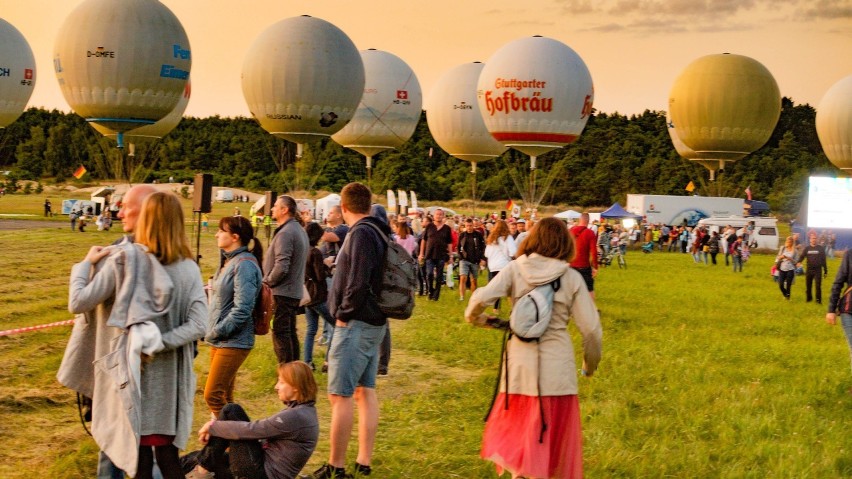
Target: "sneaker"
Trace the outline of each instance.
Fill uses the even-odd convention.
[[[187,474],[185,476],[186,479],[213,479],[215,475],[213,472],[208,471],[204,472],[200,472],[198,466]]]
[[[356,462],[355,465],[354,471],[356,476],[369,476],[371,473],[371,468],[370,466],[366,466]]]
[[[464,300],[464,297],[461,297],[460,295],[459,300],[461,302],[465,301]]]
[[[353,479],[353,475],[346,473],[345,468],[337,468],[327,463],[309,475],[301,476],[305,479]]]
[[[324,362],[321,368],[321,372],[323,373],[327,373],[328,371],[328,367],[329,367],[327,362]]]

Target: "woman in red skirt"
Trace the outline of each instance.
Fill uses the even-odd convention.
[[[582,460],[582,439],[573,346],[566,326],[571,318],[583,337],[584,375],[591,376],[595,371],[601,356],[602,332],[596,307],[580,274],[567,265],[574,255],[574,243],[565,225],[557,218],[546,218],[536,225],[518,253],[517,259],[508,265],[484,287],[478,288],[471,298],[465,315],[468,322],[482,326],[489,318],[483,314],[487,306],[502,296],[518,298],[540,285],[551,283],[556,284],[550,326],[539,340],[526,342],[513,335],[507,344],[503,359],[499,392],[491,409],[484,432],[481,457],[494,462],[499,475],[508,470],[514,477],[537,478],[579,478],[583,477]]]

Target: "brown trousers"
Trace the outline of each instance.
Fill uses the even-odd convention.
[[[210,352],[211,360],[210,368],[204,390],[204,398],[213,415],[218,417],[221,410],[226,404],[234,402],[233,395],[235,381],[237,372],[251,351],[250,349],[223,348],[212,347]]]

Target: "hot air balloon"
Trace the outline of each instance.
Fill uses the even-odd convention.
[[[369,49],[360,52],[364,67],[365,79],[363,95],[352,120],[342,129],[332,136],[333,140],[345,147],[350,148],[366,156],[368,183],[370,183],[373,156],[383,151],[396,148],[405,143],[413,134],[419,121],[422,109],[422,92],[416,76],[412,70],[402,59],[390,53],[373,49]]]
[[[36,68],[32,50],[23,35],[12,25],[0,18],[0,128],[3,128],[15,121],[23,112],[32,94],[36,79]]]
[[[301,15],[283,20],[269,27],[254,41],[244,60],[242,72],[242,88],[249,110],[265,130],[278,137],[297,143],[300,156],[303,143],[338,133],[352,118],[364,91],[364,66],[357,48],[345,33],[328,21]]]
[[[487,128],[493,137],[505,145],[530,155],[531,180],[528,200],[535,205],[535,173],[537,156],[575,141],[582,132],[592,111],[594,92],[590,73],[584,62],[574,50],[559,41],[538,36],[513,41],[500,48],[486,63],[478,82],[478,103]]]
[[[446,72],[438,81],[433,88],[427,102],[427,124],[434,139],[443,150],[455,158],[471,162],[473,178],[473,201],[476,202],[476,177],[477,163],[499,156],[508,148],[492,137],[488,131],[480,111],[477,99],[477,83],[484,65],[478,61],[460,65]]]
[[[738,160],[763,146],[770,137],[780,116],[781,100],[779,89],[772,75],[762,64],[748,57],[726,53],[701,57],[690,64],[675,81],[669,97],[669,114],[678,138],[689,148],[695,152],[695,157],[691,159],[700,163],[710,170],[710,180],[715,180],[715,170],[724,168],[725,162]]]
[[[128,143],[132,144],[158,140],[169,133],[179,124],[188,105],[191,93],[191,82],[188,81],[178,103],[170,113],[155,123],[135,128],[124,133],[124,140]],[[115,140],[118,134],[107,128],[95,123],[89,123],[95,130],[107,137]]]
[[[820,142],[826,155],[835,166],[847,172],[852,172],[852,74],[835,83],[826,93],[818,105],[816,117],[816,127]]]
[[[153,124],[173,111],[184,91],[191,67],[191,53],[188,38],[178,19],[167,7],[155,0],[86,0],[75,9],[64,22],[57,36],[54,51],[54,68],[64,97],[74,111],[88,121],[107,129],[116,136],[119,148],[123,147],[123,133],[141,126]]]

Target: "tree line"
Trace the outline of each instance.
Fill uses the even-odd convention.
[[[0,169],[7,170],[6,184],[22,179],[59,183],[73,180],[72,173],[82,164],[92,180],[115,179],[136,182],[191,180],[196,172],[213,173],[215,184],[261,191],[339,191],[347,182],[366,180],[365,157],[328,139],[306,145],[300,158],[294,144],[268,134],[252,118],[185,117],[172,133],[159,140],[133,144],[133,148],[117,149],[114,141],[102,137],[74,113],[32,108],[0,133]],[[580,138],[573,144],[538,157],[538,190],[543,204],[561,203],[579,206],[607,206],[616,201],[624,203],[627,193],[686,195],[685,186],[692,180],[699,195],[741,197],[749,186],[755,199],[766,200],[776,213],[796,213],[807,191],[807,176],[838,174],[823,153],[815,130],[815,109],[783,97],[781,117],[768,143],[742,160],[728,164],[724,173],[711,183],[706,169],[678,156],[669,139],[664,111],[647,111],[637,115],[594,112]],[[429,132],[424,112],[412,138],[401,147],[375,156],[371,186],[377,192],[400,189],[416,191],[419,199],[441,201],[472,198],[474,177],[469,164],[451,157],[442,151]],[[528,157],[511,149],[498,158],[478,164],[476,200],[520,199],[529,181]]]

